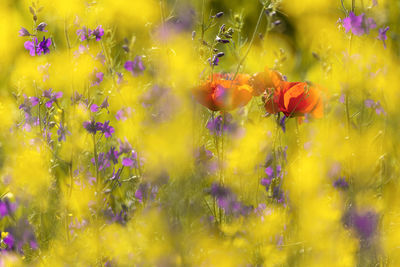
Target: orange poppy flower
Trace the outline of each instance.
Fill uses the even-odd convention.
[[[193,95],[198,102],[211,110],[216,111],[222,110],[227,111],[246,105],[251,100],[253,89],[248,83],[250,76],[245,74],[238,74],[232,81],[233,75],[229,74],[221,74],[214,74],[212,80],[209,78],[205,83],[193,89]]]
[[[266,99],[265,104],[265,108],[267,112],[272,113],[283,112],[287,117],[302,116],[309,113],[316,118],[321,118],[323,115],[323,106],[321,94],[321,90],[319,86],[310,86],[305,82],[289,82],[281,81],[279,85],[274,92],[273,95]]]
[[[250,84],[253,88],[253,95],[255,96],[259,96],[263,94],[265,92],[271,91],[271,89],[278,87],[281,81],[283,81],[282,75],[277,71],[275,70],[271,70],[267,67],[266,66],[264,72],[259,72],[253,75],[250,79]]]

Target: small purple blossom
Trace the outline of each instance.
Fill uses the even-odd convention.
[[[66,141],[66,134],[71,135],[71,133],[65,128],[67,127],[63,127],[61,123],[60,123],[59,127],[57,131],[58,137],[59,135],[58,140],[59,142],[64,141]]]
[[[125,108],[123,108],[117,111],[116,115],[115,116],[117,120],[125,121],[131,113],[131,108],[129,107]]]
[[[11,203],[8,198],[4,198],[6,199],[0,200],[0,218],[4,217],[8,215],[11,215],[16,209],[16,205],[15,203]]]
[[[47,39],[46,40],[44,36],[42,41],[41,41],[36,49],[36,51],[37,55],[41,55],[41,53],[46,54],[50,52],[50,50],[49,48],[52,43],[51,39],[49,38]]]
[[[45,27],[48,25],[44,22],[42,22],[37,26],[36,30],[44,32],[47,32],[47,30],[45,30]]]
[[[138,188],[135,193],[135,198],[141,203],[142,203],[148,199],[150,200],[154,200],[158,191],[158,189],[157,185],[152,185],[152,184],[148,182],[144,182],[144,183],[139,184]]]
[[[338,179],[334,181],[333,185],[335,188],[342,189],[347,189],[349,186],[345,178],[343,177],[342,177],[338,178]]]
[[[99,26],[95,27],[97,28],[93,30],[89,30],[89,35],[94,36],[96,40],[96,41],[100,41],[102,36],[104,35],[104,30],[100,24]]]
[[[389,29],[389,26],[388,26],[384,28],[380,28],[379,30],[379,34],[377,38],[382,41],[383,41],[384,47],[385,49],[386,47],[385,39],[386,40],[387,40],[387,36],[386,34]]]
[[[26,41],[24,44],[25,50],[26,48],[29,52],[31,56],[35,56],[36,54],[36,49],[38,45],[38,41],[36,37],[35,38],[34,36],[32,41]]]
[[[87,31],[89,30],[84,26],[85,27],[81,27],[83,28],[76,31],[78,32],[76,32],[78,36],[79,36],[81,41],[87,40],[89,36],[89,31],[91,30]]]
[[[287,118],[285,115],[280,119],[279,124],[282,129],[283,132],[287,131],[286,130],[286,126],[285,122]]]
[[[128,167],[133,167],[137,168],[138,167],[137,160],[138,159],[137,154],[133,149],[131,152],[131,155],[129,157],[125,157],[122,161],[122,165]]]
[[[63,96],[63,92],[52,92],[52,91],[51,87],[50,89],[44,91],[42,96],[49,99],[49,101],[47,101],[45,105],[46,105],[47,108],[51,108],[53,103],[58,99],[62,97]]]
[[[120,145],[120,155],[123,154],[127,154],[131,153],[132,149],[132,146],[131,145],[125,137],[125,142],[122,142],[120,139],[118,140]]]
[[[347,34],[350,30],[351,30],[354,35],[360,36],[364,34],[368,34],[370,29],[376,28],[376,24],[374,20],[371,18],[366,18],[364,13],[360,14],[362,15],[357,16],[351,11],[349,14],[349,16],[343,19],[343,26],[345,29]]]
[[[104,73],[102,72],[98,72],[94,71],[92,74],[92,81],[91,85],[94,86],[94,85],[98,85],[102,82],[104,77]]]
[[[379,115],[381,114],[386,115],[386,113],[382,106],[381,105],[379,101],[376,102],[371,99],[367,99],[364,101],[364,105],[368,108],[372,108],[375,109],[376,114]]]
[[[136,76],[142,73],[145,69],[145,67],[142,61],[142,57],[140,56],[136,56],[133,61],[127,61],[125,62],[124,67],[126,70],[131,72],[133,76]]]
[[[98,105],[94,104],[93,103],[90,107],[91,112],[94,112],[92,113],[98,112],[99,108]]]
[[[97,122],[97,123],[93,120],[89,121],[91,122],[87,121],[83,122],[83,126],[89,133],[96,134],[97,131],[101,131],[103,126],[101,123]]]
[[[110,167],[110,163],[108,159],[107,158],[104,153],[100,153],[98,156],[98,161],[97,159],[98,165],[99,170],[105,169],[109,167]],[[96,164],[95,159],[96,158],[92,158],[91,161],[94,166]]]
[[[359,212],[352,208],[344,217],[344,224],[347,226],[353,227],[361,241],[367,242],[373,237],[377,230],[378,224],[378,214],[372,211]]]
[[[210,131],[211,134],[215,134],[221,136],[223,132],[234,132],[237,128],[236,123],[235,125],[232,121],[233,119],[231,114],[227,113],[223,115],[225,116],[225,122],[222,115],[220,115],[215,118],[210,118],[206,126]]]
[[[107,152],[106,157],[108,160],[113,162],[113,164],[117,164],[118,162],[119,153],[118,150],[115,149],[115,147],[111,147],[109,151]]]
[[[109,125],[109,121],[105,121],[104,124],[99,123],[99,128],[100,130],[105,136],[107,138],[111,137],[114,132],[114,128],[113,127]]]
[[[21,28],[19,31],[19,35],[22,36],[30,36],[30,34],[28,30],[26,28],[22,27]]]
[[[216,198],[218,206],[222,208],[227,214],[231,214],[236,216],[241,215],[245,216],[247,215],[253,210],[251,206],[247,206],[242,203],[238,201],[235,195],[230,189],[220,185],[214,182],[209,190],[209,193],[215,198]]]

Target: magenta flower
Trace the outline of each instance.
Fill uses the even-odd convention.
[[[142,61],[142,57],[140,56],[136,56],[133,61],[126,61],[124,67],[124,68],[132,73],[132,75],[136,76],[142,73],[145,69],[145,67]]]
[[[92,74],[92,84],[91,84],[92,86],[97,85],[99,85],[103,80],[104,74],[101,72],[95,72],[95,70]]]
[[[79,37],[80,37],[81,41],[87,40],[88,39],[90,30],[88,32],[88,29],[84,26],[83,25],[82,29],[77,30],[77,32],[76,32]]]
[[[102,133],[104,133],[105,137],[107,138],[111,137],[114,132],[114,128],[113,127],[109,125],[109,121],[105,121],[104,124],[99,123],[99,128]]]
[[[22,36],[30,36],[30,34],[28,30],[26,28],[22,27],[21,28],[19,31],[19,35]]]
[[[83,122],[83,126],[89,133],[96,134],[97,131],[101,131],[103,127],[103,124],[99,122],[96,123],[94,120],[89,121],[91,122],[87,121]]]
[[[347,34],[350,30],[351,30],[354,35],[360,36],[364,34],[368,34],[370,29],[376,28],[376,24],[374,20],[371,18],[366,18],[364,13],[360,14],[362,15],[356,16],[353,12],[349,12],[349,17],[344,18],[343,21],[343,26],[345,29]]]
[[[131,150],[131,155],[129,157],[125,157],[122,161],[122,165],[128,167],[136,167],[134,168],[138,167],[137,164],[137,153],[133,150]]]
[[[100,41],[102,36],[104,35],[104,30],[100,24],[95,30],[89,30],[89,34],[95,37],[96,41]]]
[[[25,50],[26,48],[29,52],[31,56],[35,56],[36,54],[36,48],[38,45],[38,41],[36,37],[34,37],[32,41],[26,41],[24,44]]]
[[[388,26],[384,28],[380,28],[379,30],[379,34],[377,38],[382,41],[383,41],[384,47],[385,49],[386,47],[385,39],[386,41],[387,39],[387,38],[386,34],[389,29],[389,26]]]
[[[110,163],[106,157],[104,153],[100,153],[98,156],[98,161],[97,159],[98,165],[99,170],[105,169],[109,167],[110,167]],[[95,158],[92,158],[91,161],[94,166],[95,164]]]

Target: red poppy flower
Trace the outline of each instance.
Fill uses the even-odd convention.
[[[309,113],[316,118],[321,118],[323,115],[323,105],[321,95],[321,90],[319,86],[311,86],[304,82],[289,82],[281,81],[279,85],[275,90],[272,96],[267,96],[265,103],[265,108],[267,112],[272,113],[283,112],[286,117],[302,116]]]
[[[201,85],[193,89],[193,95],[198,102],[211,110],[216,111],[222,110],[227,111],[246,105],[251,100],[252,96],[253,88],[248,84],[250,76],[245,74],[238,74],[233,81],[233,74],[218,74],[220,73],[212,75],[212,81],[210,78]]]

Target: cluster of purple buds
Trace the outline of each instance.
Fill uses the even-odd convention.
[[[36,97],[27,97],[25,94],[24,97],[24,101],[19,107],[19,109],[23,110],[25,114],[25,123],[23,128],[28,131],[30,131],[31,127],[34,126],[39,125],[39,121],[38,117],[33,117],[32,114],[31,109],[39,103],[39,99]]]
[[[81,41],[89,40],[90,37],[92,37],[96,39],[96,41],[100,41],[102,36],[104,35],[104,30],[101,25],[99,25],[93,30],[89,29],[84,26],[83,25],[82,29],[77,30],[77,34],[80,38]]]
[[[368,108],[376,109],[375,110],[376,114],[380,115],[381,114],[386,115],[386,113],[381,105],[379,101],[376,101],[376,102],[371,99],[366,99],[364,102],[365,106]]]
[[[124,67],[127,71],[131,72],[133,76],[136,76],[142,74],[145,69],[145,67],[143,63],[142,58],[141,56],[136,56],[133,61],[127,61],[125,62]]]
[[[265,168],[265,172],[267,176],[266,178],[261,179],[261,184],[266,187],[266,191],[268,191],[273,179],[276,178],[282,178],[283,174],[280,165],[277,165],[275,171],[274,168],[271,166],[267,166],[269,167]]]
[[[125,108],[125,107],[117,111],[117,112],[115,116],[118,121],[120,120],[123,121],[127,120],[127,119],[130,115],[132,111],[133,110],[129,107]]]
[[[216,198],[218,206],[224,210],[226,214],[228,214],[236,216],[243,215],[241,216],[245,216],[247,215],[253,210],[251,206],[244,205],[242,202],[238,201],[236,197],[232,191],[230,189],[216,183],[212,183],[210,190],[209,188],[209,193],[215,198]]]
[[[87,121],[83,122],[83,126],[88,132],[92,134],[96,134],[98,131],[103,133],[107,139],[108,138],[111,137],[114,132],[114,128],[113,127],[109,125],[109,121],[105,121],[104,124],[99,122],[96,122],[93,120],[89,121]]]

